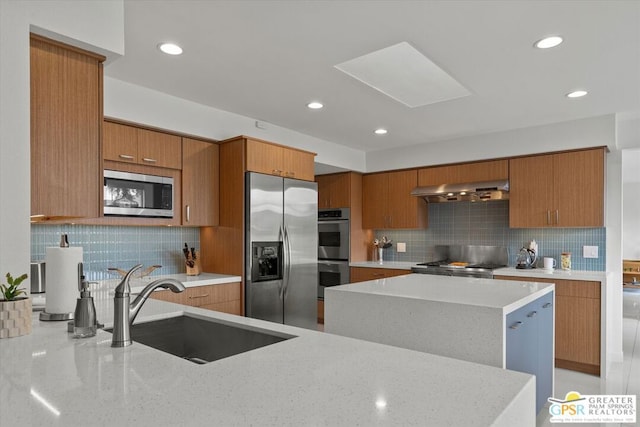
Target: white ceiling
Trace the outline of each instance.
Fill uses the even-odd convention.
[[[500,1],[292,1],[159,1],[125,0],[125,56],[104,67],[107,76],[305,133],[312,136],[365,151],[372,151],[620,112],[640,112],[640,0]],[[415,108],[404,105],[336,69],[335,65],[401,42],[408,42],[471,92],[470,96]],[[534,41],[553,34],[561,34],[566,41],[554,49],[541,50],[533,48]],[[185,54],[171,58],[155,48],[161,41],[174,41],[182,46]],[[563,95],[580,87],[590,91],[587,97],[571,100]],[[305,108],[310,100],[322,101],[326,108],[316,111]],[[374,135],[372,131],[380,126],[390,130],[386,136]]]

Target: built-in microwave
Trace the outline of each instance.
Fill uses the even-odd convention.
[[[109,170],[104,170],[104,192],[103,203],[105,216],[131,216],[154,217],[173,218],[174,214],[173,202],[174,198],[174,181],[172,177],[168,177],[133,173]]]

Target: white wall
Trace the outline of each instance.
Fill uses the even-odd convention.
[[[256,119],[216,109],[152,90],[107,77],[105,81],[105,99],[104,112],[106,116],[209,138],[221,140],[240,135],[245,135],[279,143],[289,146],[307,150],[317,153],[316,162],[333,165],[340,168],[358,171],[365,171],[365,157],[363,152],[271,124],[263,122],[267,129],[260,129],[255,126]]]
[[[29,272],[30,254],[30,136],[29,77],[29,33],[31,28],[42,34],[53,35],[57,33],[56,39],[67,42],[80,41],[72,44],[100,52],[112,58],[123,54],[124,38],[124,8],[122,0],[81,2],[73,1],[10,1],[0,0],[0,239],[0,278],[8,271],[15,275]]]
[[[622,158],[623,190],[623,218],[622,259],[640,260],[640,149],[623,150]]]
[[[606,169],[606,195],[605,215],[606,237],[606,249],[607,257],[606,261],[607,281],[604,291],[601,295],[606,313],[606,327],[603,331],[606,340],[607,352],[601,362],[604,369],[609,372],[612,362],[623,362],[622,331],[622,310],[623,306],[622,297],[622,236],[622,154],[621,150],[613,148],[607,156]]]
[[[616,147],[616,122],[614,114],[594,118],[579,120],[468,137],[408,147],[369,152],[366,157],[367,172],[386,170],[496,158],[597,146]]]

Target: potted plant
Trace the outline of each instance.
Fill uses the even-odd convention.
[[[31,334],[31,324],[32,306],[31,301],[25,291],[18,286],[29,276],[24,274],[14,279],[9,272],[6,275],[7,284],[0,284],[0,296],[2,296],[2,300],[0,300],[0,338],[8,338]]]

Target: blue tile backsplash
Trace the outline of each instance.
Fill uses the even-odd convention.
[[[517,253],[524,244],[535,239],[538,244],[540,257],[554,257],[559,265],[561,252],[572,252],[572,270],[604,271],[606,263],[606,228],[546,228],[524,229],[509,228],[508,201],[494,201],[484,203],[459,202],[453,203],[429,204],[429,228],[425,230],[375,230],[375,236],[380,237],[385,235],[393,240],[393,247],[384,251],[383,259],[391,261],[421,262],[427,259],[427,251],[430,246],[455,244],[506,246],[509,254],[509,265],[514,267]],[[598,246],[598,258],[586,259],[582,257],[584,245]],[[407,253],[397,253],[396,242],[406,242]]]
[[[32,224],[31,229],[31,260],[36,261],[45,260],[46,247],[59,246],[60,234],[67,234],[70,246],[82,246],[85,273],[88,280],[98,280],[111,279],[119,276],[106,270],[112,266],[126,270],[141,262],[145,267],[158,264],[163,267],[154,271],[153,275],[185,273],[184,257],[182,251],[184,244],[200,249],[200,235],[199,228],[165,227],[98,226],[88,225],[54,225]]]

